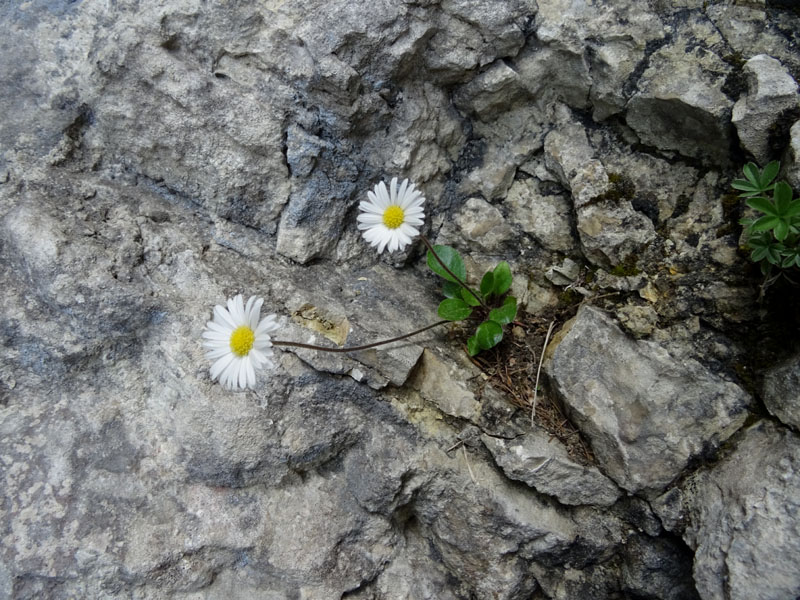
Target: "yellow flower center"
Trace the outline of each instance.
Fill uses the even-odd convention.
[[[240,326],[232,332],[230,339],[230,346],[232,351],[237,355],[241,357],[247,356],[254,344],[255,338],[254,331],[247,326]]]
[[[384,210],[383,217],[383,223],[390,229],[395,229],[401,226],[404,221],[404,211],[399,205],[391,205]]]

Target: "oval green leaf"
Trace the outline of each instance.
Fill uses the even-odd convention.
[[[480,306],[480,301],[475,295],[465,288],[461,287],[460,292],[461,299],[466,303],[471,306]]]
[[[789,228],[788,223],[784,220],[780,220],[774,227],[774,232],[775,238],[779,241],[785,240],[789,232]]]
[[[742,170],[746,178],[754,184],[758,186],[760,184],[759,177],[759,171],[757,167],[754,163],[751,162],[744,165]]]
[[[490,321],[485,321],[478,326],[475,336],[476,336],[478,344],[481,349],[488,349],[493,347],[501,341],[503,337],[502,327],[496,322],[489,320]]]
[[[450,281],[445,281],[442,287],[443,294],[447,298],[460,298],[462,288],[461,285]]]
[[[777,161],[772,161],[764,167],[764,168],[759,179],[762,189],[769,185],[772,181],[777,175],[780,169],[780,163]]]
[[[510,288],[512,280],[512,276],[510,268],[506,261],[501,261],[495,268],[493,272],[493,293],[499,296],[505,293]]]
[[[480,283],[480,291],[483,296],[487,297],[493,292],[494,286],[494,277],[492,271],[487,271],[484,275]]]
[[[765,198],[761,197],[749,198],[751,199],[746,200],[746,204],[752,208],[760,211],[768,215],[777,216],[777,212],[775,207],[770,201]]]
[[[463,281],[466,277],[466,269],[462,259],[457,251],[450,246],[436,245],[433,248],[436,254],[452,273]],[[429,249],[427,256],[427,264],[433,271],[445,279],[452,282],[457,283],[457,280],[447,272]]]
[[[776,227],[781,221],[777,216],[768,215],[760,218],[755,221],[752,225],[753,231],[765,231]]]
[[[745,180],[737,179],[732,182],[731,186],[735,189],[743,191],[752,192],[757,192],[758,190],[753,184]]]
[[[511,296],[506,297],[502,307],[491,310],[489,316],[490,320],[495,322],[501,325],[505,325],[511,322],[515,319],[517,311],[517,303],[515,298]]]
[[[794,199],[789,205],[783,215],[787,217],[792,217],[796,216],[800,214],[800,199]]]
[[[480,352],[480,348],[478,344],[477,337],[474,335],[467,340],[467,346],[468,352],[470,356],[475,356]]]
[[[777,215],[782,216],[786,214],[791,204],[793,192],[790,186],[784,181],[780,181],[775,185],[774,192],[774,201],[776,213]]]
[[[471,314],[472,310],[468,305],[461,300],[455,298],[444,300],[439,304],[437,312],[440,318],[451,321],[457,321],[465,319]]]

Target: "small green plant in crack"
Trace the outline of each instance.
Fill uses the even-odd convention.
[[[481,320],[474,333],[467,341],[467,350],[471,357],[498,344],[503,340],[503,327],[515,320],[517,312],[517,299],[507,294],[512,284],[512,275],[508,262],[502,261],[492,270],[487,271],[482,277],[478,290],[474,290],[465,283],[466,269],[463,260],[457,251],[451,247],[440,245],[433,246],[423,237],[421,238],[428,248],[427,264],[435,273],[445,279],[442,290],[445,298],[439,305],[437,311],[440,318],[450,321],[460,321],[473,317],[475,312]]]
[[[793,191],[786,181],[774,181],[781,166],[777,161],[773,161],[760,170],[754,163],[748,163],[743,168],[745,179],[734,180],[731,185],[734,189],[739,190],[747,205],[758,213],[755,218],[744,218],[739,221],[744,227],[747,248],[751,251],[751,259],[759,265],[767,280],[764,287],[773,282],[775,278],[784,274],[786,270],[800,267],[800,198],[793,200]],[[779,268],[778,274],[774,276],[772,271]]]

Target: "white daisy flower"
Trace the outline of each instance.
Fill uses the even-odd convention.
[[[423,206],[425,200],[420,191],[416,190],[414,184],[405,179],[398,188],[397,177],[391,179],[388,192],[384,181],[377,184],[373,191],[368,192],[369,201],[363,201],[359,203],[358,229],[363,231],[362,236],[381,253],[387,246],[389,252],[404,249],[420,231],[416,228],[423,224],[424,217]]]
[[[227,300],[227,309],[219,305],[215,306],[213,320],[208,322],[202,336],[204,340],[203,345],[208,351],[205,357],[215,361],[210,368],[211,381],[218,380],[227,389],[235,390],[255,387],[255,371],[266,365],[271,368],[275,366],[270,359],[273,354],[269,333],[277,331],[276,314],[269,315],[259,321],[263,298],[250,297],[245,305],[241,294]]]

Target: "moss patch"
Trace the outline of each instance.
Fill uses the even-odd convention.
[[[629,254],[620,264],[616,265],[609,270],[609,274],[620,277],[633,276],[640,274],[641,270],[636,265],[636,258],[633,254]]]

